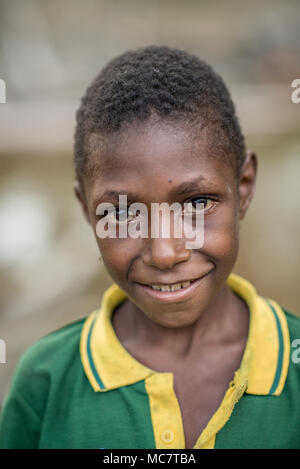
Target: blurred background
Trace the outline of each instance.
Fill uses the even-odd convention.
[[[96,243],[73,194],[72,154],[75,113],[81,97],[89,83],[108,60],[128,49],[151,44],[167,45],[184,49],[208,61],[225,80],[231,91],[249,148],[254,149],[259,155],[259,171],[256,196],[241,229],[240,255],[235,271],[254,283],[259,293],[275,299],[296,314],[300,315],[300,252],[299,248],[300,230],[300,155],[300,106],[291,102],[291,82],[300,76],[300,28],[299,1],[214,1],[77,0],[0,0],[0,78],[5,80],[7,89],[6,104],[0,104],[0,335],[6,344],[6,364],[0,364],[0,405],[8,389],[16,363],[26,348],[44,335],[72,321],[87,315],[99,306],[103,292],[112,282],[99,263]]]

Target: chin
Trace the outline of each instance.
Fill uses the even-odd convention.
[[[165,314],[163,318],[161,317],[163,316],[157,317],[149,317],[150,320],[155,323],[163,327],[170,328],[168,329],[173,329],[193,326],[198,320],[199,318],[199,312],[195,318],[195,316],[187,315],[185,310],[182,314],[181,316],[179,312],[176,313],[176,312]]]

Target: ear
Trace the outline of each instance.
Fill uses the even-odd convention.
[[[240,172],[239,187],[239,209],[240,219],[241,221],[244,217],[250,204],[255,192],[256,179],[257,169],[257,157],[254,151],[248,150],[246,153],[246,157]]]
[[[81,206],[85,217],[88,223],[91,224],[90,218],[87,205],[86,199],[82,186],[78,180],[76,179],[74,182],[74,190],[76,197],[78,200]]]

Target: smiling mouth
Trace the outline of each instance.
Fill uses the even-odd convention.
[[[161,301],[166,302],[183,301],[191,295],[208,275],[212,272],[210,271],[198,278],[193,280],[189,280],[172,284],[152,284],[144,285],[146,284],[137,283],[147,295],[149,295],[155,299]]]

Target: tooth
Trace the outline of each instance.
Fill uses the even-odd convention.
[[[177,284],[175,284],[171,286],[171,291],[175,291],[181,289],[181,284],[179,283]]]
[[[189,281],[184,282],[182,283],[182,287],[186,287],[190,285],[192,283]]]
[[[161,291],[171,291],[171,287],[169,286],[164,285],[166,286],[161,286]]]
[[[165,291],[176,291],[182,288],[188,287],[191,283],[191,281],[187,281],[185,282],[169,285],[152,285],[152,289],[156,290]]]

